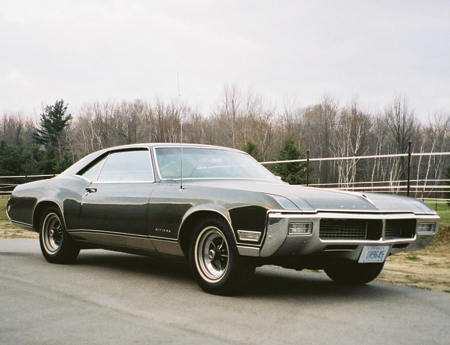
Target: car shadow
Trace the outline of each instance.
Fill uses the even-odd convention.
[[[233,298],[265,298],[270,299],[284,297],[318,298],[327,297],[349,298],[353,300],[361,298],[365,300],[370,299],[384,298],[388,295],[399,293],[395,286],[384,283],[371,283],[360,286],[350,286],[337,284],[320,271],[308,271],[302,272],[271,266],[258,267],[247,291]],[[97,250],[93,251],[87,250],[82,253],[72,265],[80,267],[89,266],[141,275],[154,276],[176,282],[178,286],[183,285],[188,285],[197,289],[199,293],[204,293],[196,283],[192,275],[187,261],[169,260],[157,257],[151,257]]]
[[[71,265],[76,266],[83,266],[100,267],[104,269],[108,269],[145,275],[151,275],[180,281],[193,281],[189,266],[187,261],[159,258],[107,251],[99,250],[83,250],[79,256]]]
[[[394,285],[384,284],[374,282],[357,286],[338,284],[327,277],[323,271],[310,271],[306,270],[301,272],[277,267],[269,267],[265,266],[257,269],[254,277],[251,283],[248,296],[271,299],[277,296],[310,298],[321,297],[335,297],[340,299],[344,299],[348,298],[353,300],[361,298],[365,300],[383,298],[396,293]]]

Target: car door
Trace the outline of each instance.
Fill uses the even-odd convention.
[[[90,240],[107,243],[128,245],[129,237],[147,237],[147,216],[149,199],[155,187],[153,170],[149,150],[145,149],[112,151],[107,157],[100,161],[83,174],[94,180],[86,189],[86,194],[82,197],[80,217],[80,226]]]

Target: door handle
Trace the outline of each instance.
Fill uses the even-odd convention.
[[[95,193],[97,192],[97,188],[86,187],[85,189],[87,193]]]

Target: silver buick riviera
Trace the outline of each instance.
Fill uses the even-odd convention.
[[[438,232],[439,218],[431,208],[416,199],[390,195],[354,193],[289,185],[281,181],[247,154],[237,150],[221,147],[186,144],[136,144],[105,149],[86,156],[55,178],[25,184],[17,186],[7,204],[7,214],[15,225],[39,233],[41,251],[50,263],[69,263],[76,259],[81,249],[100,248],[144,255],[156,255],[188,260],[193,274],[201,288],[206,292],[223,295],[241,293],[249,284],[256,267],[270,264],[298,270],[307,269],[323,269],[330,278],[339,283],[348,284],[365,284],[375,279],[382,269],[387,256],[403,251],[421,249],[430,243]]]

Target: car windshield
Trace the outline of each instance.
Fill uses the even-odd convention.
[[[162,179],[175,179],[181,177],[181,165],[183,168],[183,178],[236,178],[257,179],[279,181],[276,177],[255,160],[246,154],[238,152],[219,149],[201,148],[182,148],[176,148],[155,148],[156,156],[159,172]]]

